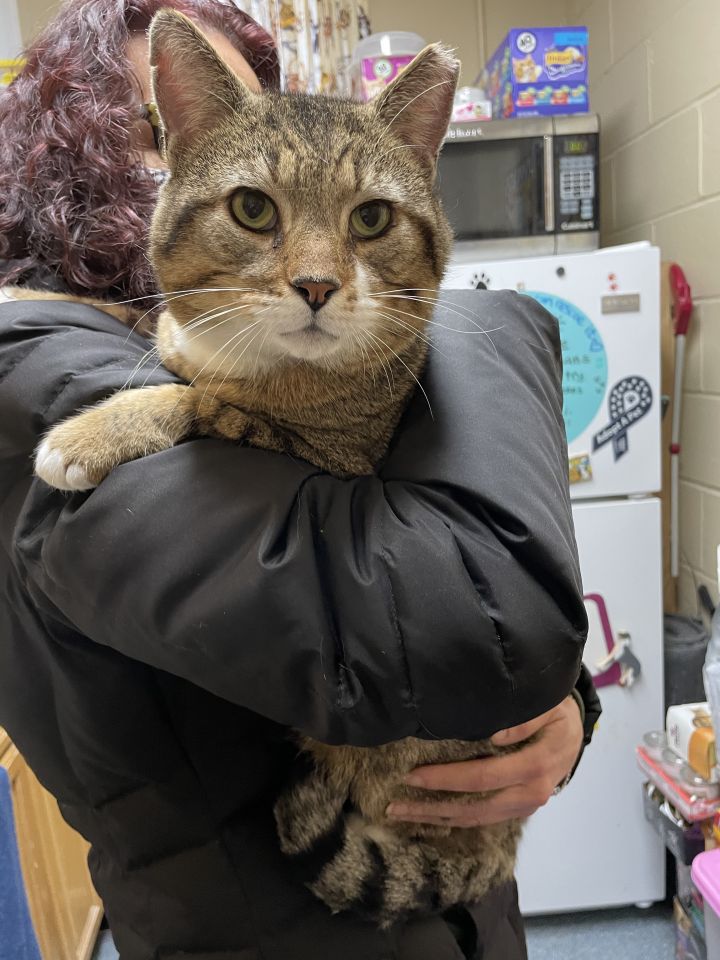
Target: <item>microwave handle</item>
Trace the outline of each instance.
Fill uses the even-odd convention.
[[[545,231],[549,233],[555,231],[555,187],[554,164],[554,152],[553,137],[546,134],[543,138],[544,170],[545,225]]]

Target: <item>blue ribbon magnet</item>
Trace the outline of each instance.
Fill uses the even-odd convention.
[[[619,381],[610,391],[608,401],[609,411],[611,419],[609,424],[593,436],[593,453],[609,442],[613,442],[614,457],[616,461],[629,450],[628,429],[650,411],[653,400],[652,388],[646,379],[638,376],[632,376]]]

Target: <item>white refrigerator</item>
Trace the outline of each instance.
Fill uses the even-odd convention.
[[[518,876],[521,908],[525,914],[551,913],[657,901],[665,897],[665,860],[663,844],[643,816],[640,774],[636,767],[634,749],[645,732],[663,727],[663,647],[661,525],[660,502],[654,494],[661,487],[660,432],[660,255],[650,244],[633,244],[584,254],[451,265],[445,288],[513,289],[536,298],[559,320],[564,362],[564,412],[570,459],[571,491],[584,594],[590,627],[584,661],[594,675],[603,707],[602,719],[571,786],[539,811],[528,823],[520,849]]]

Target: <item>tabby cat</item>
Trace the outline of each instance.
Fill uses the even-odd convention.
[[[166,10],[157,15],[150,30],[154,93],[162,122],[171,177],[162,192],[151,232],[151,259],[169,305],[158,323],[157,354],[185,383],[127,390],[51,429],[36,453],[36,473],[50,484],[69,491],[93,488],[119,463],[160,451],[192,435],[210,435],[297,455],[340,477],[371,473],[379,462],[425,364],[432,307],[449,255],[452,235],[434,190],[436,160],[449,120],[459,63],[441,45],[428,46],[376,101],[366,105],[340,99],[250,92],[223,63],[198,29],[181,14]],[[277,802],[275,812],[282,851],[304,863],[320,850],[332,850],[314,872],[309,886],[334,911],[355,910],[384,927],[409,916],[474,901],[513,876],[520,821],[467,829],[389,822],[384,811],[392,800],[468,800],[467,794],[435,795],[406,786],[402,778],[417,765],[467,759],[499,752],[488,743],[406,740],[376,748],[329,747],[300,737],[308,769]]]

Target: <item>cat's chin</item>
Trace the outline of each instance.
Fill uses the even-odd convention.
[[[286,332],[280,335],[281,345],[287,357],[291,359],[309,362],[321,362],[342,352],[343,339],[339,336],[331,333],[316,326],[308,326],[295,331]]]

